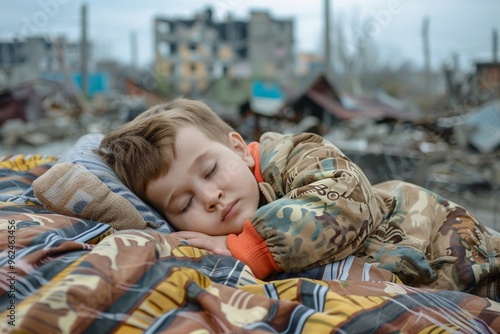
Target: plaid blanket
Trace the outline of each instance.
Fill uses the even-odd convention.
[[[161,230],[116,230],[107,223],[54,212],[45,208],[33,194],[31,183],[57,163],[56,157],[16,155],[2,158],[0,164],[0,331],[5,332],[44,333],[195,333],[383,333],[392,332],[415,333],[495,333],[500,332],[500,303],[461,292],[411,288],[401,284],[392,276],[353,257],[299,275],[275,277],[272,281],[262,281],[255,278],[247,266],[233,258],[216,255],[184,244]]]

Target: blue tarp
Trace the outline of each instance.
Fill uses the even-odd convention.
[[[272,116],[276,114],[282,106],[285,100],[285,96],[283,91],[277,84],[269,82],[260,81],[256,80],[251,83],[251,89],[250,104],[253,111],[260,114],[268,116]]]

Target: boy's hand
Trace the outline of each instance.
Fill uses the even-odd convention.
[[[171,236],[181,238],[186,240],[190,246],[201,248],[219,255],[230,256],[232,255],[227,246],[227,235],[213,236],[198,232],[186,231],[177,232],[171,233]]]

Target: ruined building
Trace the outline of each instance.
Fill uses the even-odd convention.
[[[80,43],[68,42],[64,36],[52,38],[42,35],[38,36],[30,36],[22,39],[14,38],[12,40],[0,42],[0,89],[8,88],[23,83],[35,80],[42,77],[54,79],[64,77],[65,73],[72,73],[80,71]]]
[[[170,83],[174,91],[186,94],[202,92],[208,88],[213,79],[226,75],[236,78],[271,78],[282,81],[287,81],[293,74],[293,19],[279,20],[271,17],[266,11],[251,11],[249,20],[236,20],[230,14],[222,21],[216,22],[210,8],[190,19],[156,17],[154,22],[155,46],[155,58],[156,72]]]

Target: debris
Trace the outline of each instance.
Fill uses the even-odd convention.
[[[457,124],[455,127],[457,138],[462,147],[468,144],[470,144],[482,153],[491,153],[500,146],[500,100],[494,100],[483,105],[467,115],[466,116],[461,123]]]

